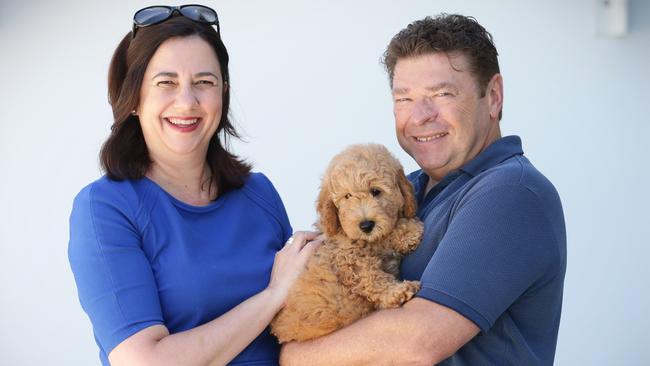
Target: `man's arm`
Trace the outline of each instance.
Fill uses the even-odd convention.
[[[452,309],[422,298],[416,298],[406,303],[402,308],[377,311],[367,317],[329,335],[308,342],[293,342],[285,345],[281,351],[280,363],[285,366],[306,365],[432,365],[449,357],[479,332],[478,326]]]

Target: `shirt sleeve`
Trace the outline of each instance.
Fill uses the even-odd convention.
[[[281,238],[281,242],[282,244],[291,236],[293,232],[286,210],[279,194],[269,179],[263,173],[252,173],[247,184],[245,187],[246,192],[250,193],[255,197],[255,201],[262,204],[264,208],[272,214],[272,215],[278,222],[282,231]]]
[[[70,238],[68,252],[71,268],[74,275],[81,304],[91,321],[96,340],[106,355],[116,346],[131,335],[151,325],[163,323],[163,319],[156,284],[150,264],[141,248],[141,236],[136,228],[135,213],[128,208],[135,203],[130,199],[95,184],[85,188],[75,199],[70,219]]]
[[[422,275],[422,288],[417,296],[431,300],[453,309],[478,325],[482,331],[487,331],[507,308],[536,283],[543,281],[560,267],[558,245],[550,223],[536,194],[521,186],[502,186],[465,198],[452,213],[447,231]]]

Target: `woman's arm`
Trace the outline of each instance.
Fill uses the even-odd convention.
[[[304,269],[307,261],[317,246],[322,240],[316,237],[316,233],[302,232],[294,234],[294,239],[292,245],[287,245],[276,254],[270,282],[266,289],[248,299],[221,316],[207,323],[193,329],[171,335],[164,325],[155,325],[139,331],[116,346],[109,355],[111,365],[224,365],[236,356],[266,328],[275,315],[284,305],[290,288]]]

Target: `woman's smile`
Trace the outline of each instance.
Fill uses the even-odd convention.
[[[197,129],[202,119],[198,117],[167,117],[163,119],[169,126],[178,131],[183,132],[191,132]]]

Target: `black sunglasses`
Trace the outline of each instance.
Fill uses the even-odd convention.
[[[132,37],[135,37],[136,29],[161,23],[172,17],[175,12],[198,23],[213,25],[217,26],[217,32],[220,33],[218,18],[216,11],[206,6],[193,4],[178,6],[167,6],[159,5],[146,7],[137,11],[134,15],[133,22]]]

